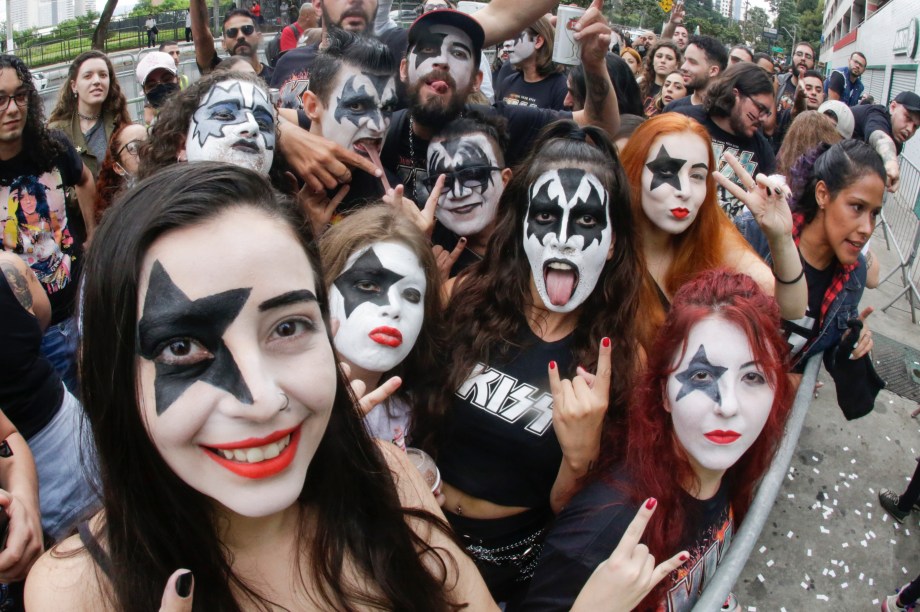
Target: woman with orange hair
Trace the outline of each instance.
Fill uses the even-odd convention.
[[[802,267],[792,237],[792,217],[785,200],[788,188],[776,178],[758,175],[756,181],[730,153],[725,158],[747,189],[738,188],[718,172],[708,132],[696,121],[675,113],[666,113],[648,120],[637,129],[623,151],[622,160],[630,184],[633,213],[641,235],[647,273],[640,296],[639,338],[647,349],[664,319],[672,297],[682,285],[702,271],[722,266],[750,275],[770,295],[775,295],[785,319],[801,318],[807,299],[807,290],[802,275]],[[717,182],[745,204],[751,211],[769,241],[774,263],[772,271],[749,246],[717,204]]]

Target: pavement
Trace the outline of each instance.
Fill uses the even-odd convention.
[[[789,471],[769,517],[734,590],[743,611],[773,610],[790,612],[818,610],[857,611],[879,610],[883,598],[920,575],[920,512],[914,512],[900,525],[878,505],[878,491],[884,487],[902,493],[914,471],[920,450],[920,422],[910,416],[919,405],[885,389],[879,394],[872,414],[848,423],[837,405],[833,382],[822,368],[817,379],[825,384],[811,404]],[[902,298],[884,314],[881,310],[903,287],[896,278],[864,293],[860,307],[876,307],[867,322],[873,331],[920,350],[920,325],[912,324],[907,298]],[[882,265],[882,278],[899,263],[895,252],[886,250],[884,238],[877,233],[871,244]]]

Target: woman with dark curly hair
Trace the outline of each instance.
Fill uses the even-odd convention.
[[[561,120],[547,127],[502,194],[495,229],[484,259],[449,282],[450,298],[445,315],[448,381],[445,400],[450,403],[438,458],[448,520],[467,544],[497,601],[515,602],[525,593],[547,524],[573,492],[576,482],[597,458],[604,424],[615,428],[625,414],[625,399],[639,356],[633,329],[640,278],[639,257],[626,180],[612,144],[603,131]]]
[[[599,466],[586,485],[558,517],[545,546],[523,610],[568,610],[598,563],[620,542],[637,508],[658,508],[649,522],[643,541],[655,559],[676,555],[687,563],[665,580],[634,609],[689,612],[704,589],[750,507],[754,489],[770,465],[781,440],[794,395],[786,373],[788,349],[781,331],[778,306],[751,277],[721,269],[706,271],[677,291],[669,316],[649,353],[647,369],[631,398],[629,413],[629,436],[625,460],[603,451]]]
[[[264,81],[250,73],[222,71],[210,74],[170,98],[162,108],[150,132],[149,144],[141,149],[141,179],[179,161],[222,161],[268,174],[276,155],[276,114]]]
[[[125,97],[122,92],[111,61],[105,53],[93,50],[82,53],[70,64],[67,77],[67,86],[61,88],[57,103],[49,116],[49,127],[60,129],[68,135],[95,178],[106,153],[108,145],[115,130],[131,122]]]
[[[641,71],[641,77],[639,77],[641,98],[644,107],[648,108],[661,89],[667,76],[674,71],[679,69],[682,62],[682,52],[672,40],[661,40],[654,45],[645,56]]]

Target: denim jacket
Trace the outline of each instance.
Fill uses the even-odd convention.
[[[811,356],[836,346],[848,328],[847,324],[848,320],[859,317],[858,305],[865,286],[867,270],[864,255],[859,254],[857,267],[849,274],[843,288],[834,299],[823,320],[818,334],[793,361],[795,366],[804,365]],[[768,241],[750,211],[745,210],[743,214],[736,216],[735,223],[737,228],[756,252],[772,267],[773,263]]]

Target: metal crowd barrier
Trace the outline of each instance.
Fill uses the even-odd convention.
[[[917,323],[917,310],[920,306],[920,292],[917,287],[918,277],[917,255],[920,244],[920,169],[903,157],[899,159],[901,180],[898,191],[893,194],[887,194],[881,215],[882,220],[880,224],[889,250],[893,244],[900,263],[880,281],[884,282],[900,272],[902,288],[898,295],[882,308],[883,313],[906,294],[910,306],[912,323]]]
[[[814,395],[814,389],[822,355],[813,355],[807,364],[796,395],[783,439],[769,470],[760,483],[749,511],[733,538],[729,550],[693,608],[693,612],[718,612],[740,576],[769,516],[786,475],[798,442],[807,413]]]

